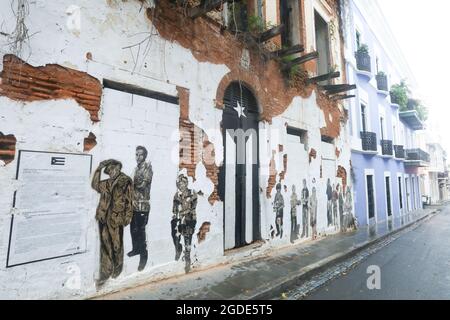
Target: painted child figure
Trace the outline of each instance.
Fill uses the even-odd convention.
[[[292,185],[292,192],[290,204],[291,204],[291,243],[295,243],[293,242],[298,239],[298,234],[299,230],[297,222],[297,208],[301,203],[302,202],[298,200],[298,195],[297,197],[295,185]]]
[[[310,211],[310,223],[312,230],[312,240],[315,240],[317,237],[317,214],[318,202],[316,194],[316,189],[317,188],[313,187],[312,192],[309,203]]]
[[[335,187],[333,184],[332,200],[332,204],[333,220],[333,224],[336,230],[338,230],[338,199],[339,197],[338,192],[339,186],[338,183]]]
[[[175,193],[173,203],[173,212],[171,225],[172,227],[172,236],[176,252],[175,260],[179,259],[182,251],[181,236],[183,236],[185,245],[184,248],[185,270],[187,274],[190,271],[191,259],[190,255],[192,242],[192,238],[194,233],[197,219],[196,215],[197,195],[195,191],[188,189],[188,179],[185,175],[180,175],[177,180],[177,187],[178,191]]]
[[[303,187],[301,199],[303,205],[302,206],[302,227],[303,225],[301,237],[306,237],[306,239],[309,235],[309,224],[308,222],[309,216],[308,212],[309,208],[309,191],[307,187],[307,182],[305,178],[303,181]]]
[[[338,192],[338,198],[339,214],[339,218],[340,232],[345,232],[346,230],[344,219],[344,198],[343,193],[339,186],[339,185],[337,186]]]
[[[276,222],[275,220],[277,232],[276,236],[280,236],[281,239],[283,235],[283,215],[284,203],[284,199],[281,193],[282,186],[279,182],[276,186],[276,193],[273,205],[274,212],[276,213]]]
[[[355,218],[353,215],[353,207],[352,192],[350,187],[348,185],[345,200],[344,208],[345,212],[345,229],[348,230],[346,229],[356,230],[357,228],[357,223]]]

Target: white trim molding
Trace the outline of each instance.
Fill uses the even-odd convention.
[[[373,181],[374,203],[374,218],[372,218],[372,222],[374,219],[375,225],[378,221],[377,212],[377,200],[376,202],[377,196],[376,187],[375,170],[373,169],[364,169],[365,184],[364,189],[365,187],[366,201],[366,214],[368,225],[372,224],[371,223],[371,219],[369,217],[369,198],[367,184],[367,176],[371,175],[372,177],[373,175],[372,183]]]

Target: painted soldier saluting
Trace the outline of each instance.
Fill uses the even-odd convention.
[[[133,178],[133,183],[134,187],[133,192],[133,216],[130,227],[130,231],[132,240],[132,250],[127,255],[131,257],[136,255],[140,255],[138,271],[142,271],[145,267],[148,258],[148,254],[146,240],[146,231],[145,229],[148,222],[150,207],[150,191],[153,174],[151,163],[145,161],[148,155],[148,152],[146,148],[142,146],[138,146],[136,149],[136,158],[137,166],[134,171]]]
[[[96,213],[96,219],[99,223],[100,243],[100,276],[97,283],[99,285],[103,284],[110,277],[117,278],[123,270],[123,228],[131,222],[133,211],[132,186],[132,180],[128,176],[121,172],[122,164],[116,160],[107,160],[100,163],[94,174],[92,182],[92,188],[100,194],[100,199]],[[105,174],[109,175],[109,179],[101,181],[101,173],[103,169]]]
[[[196,218],[197,195],[195,191],[188,189],[188,178],[182,174],[177,178],[177,191],[174,196],[173,205],[173,212],[171,224],[172,230],[172,237],[176,253],[175,260],[179,260],[182,252],[181,236],[183,236],[185,246],[184,250],[185,268],[187,274],[190,270],[191,260],[190,256],[192,240],[196,224],[197,216]]]

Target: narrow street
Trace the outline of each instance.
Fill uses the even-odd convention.
[[[359,263],[353,269],[341,271],[340,276],[335,278],[316,290],[309,293],[305,297],[299,296],[299,287],[286,294],[288,299],[326,300],[331,299],[345,300],[408,299],[450,299],[450,248],[447,243],[450,238],[450,208],[447,204],[440,213],[417,227],[402,234],[388,244],[381,248],[375,249],[375,253],[369,255]],[[380,289],[368,290],[367,281],[373,273],[368,273],[369,266],[376,266],[380,268],[381,282]]]

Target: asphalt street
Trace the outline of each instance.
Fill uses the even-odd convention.
[[[331,299],[344,300],[374,300],[385,299],[389,300],[412,299],[450,299],[450,206],[445,206],[442,211],[432,218],[424,222],[418,227],[400,236],[394,241],[369,256],[355,267],[343,273],[343,275],[328,282],[323,286],[306,296],[305,299],[316,300],[327,300]],[[369,289],[367,283],[376,284],[374,270],[379,266],[380,276],[380,288]]]

